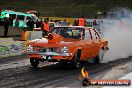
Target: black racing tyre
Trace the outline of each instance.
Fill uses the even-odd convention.
[[[80,52],[78,50],[74,55],[72,61],[71,62],[73,63],[71,63],[74,68],[79,68],[80,66]]]
[[[102,62],[104,57],[105,52],[103,48],[101,48],[98,54],[93,61],[94,61],[95,64],[98,64]]]
[[[36,59],[30,58],[30,62],[33,67],[36,68],[38,67],[39,61],[40,60]]]

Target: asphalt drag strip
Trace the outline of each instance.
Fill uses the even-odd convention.
[[[0,72],[0,87],[13,88],[21,88],[26,87],[30,88],[37,87],[35,88],[53,87],[82,87],[81,82],[81,80],[79,80],[79,76],[81,75],[81,68],[79,69],[72,69],[68,66],[63,67],[63,69],[58,63],[52,64],[54,63],[48,64],[47,62],[47,66],[45,63],[41,63],[41,65],[37,68],[36,69],[31,66],[29,65],[31,64],[21,66],[4,69],[1,69]],[[100,79],[101,78],[105,78],[106,73],[109,72],[115,67],[121,66],[132,62],[132,57],[128,57],[130,58],[125,58],[113,61],[106,63],[99,64],[97,65],[88,63],[88,62],[83,63],[85,68],[89,73],[90,78],[92,79],[96,78]]]
[[[25,66],[30,65],[30,60],[28,56],[29,55],[23,54],[22,55],[12,56],[8,57],[0,58],[0,70],[2,70],[12,68]],[[46,66],[52,64],[56,64],[52,62],[46,62],[43,64],[40,63],[39,66],[41,67],[42,66]]]

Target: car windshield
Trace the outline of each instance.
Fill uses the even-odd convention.
[[[55,33],[59,35],[60,35],[65,38],[69,38],[80,39],[82,34],[83,32],[84,34],[84,28],[70,27],[56,27],[52,28],[49,32],[50,33]]]

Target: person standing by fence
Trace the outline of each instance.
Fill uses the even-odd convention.
[[[8,31],[8,30],[10,23],[9,17],[5,17],[4,20],[4,37],[7,37]]]
[[[75,19],[73,25],[74,26],[78,26],[78,19]]]
[[[35,22],[30,18],[28,22],[27,23],[28,28],[29,26],[29,31],[33,31],[34,26]]]

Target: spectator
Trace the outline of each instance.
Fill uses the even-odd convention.
[[[84,39],[84,33],[82,29],[80,32],[80,39]]]
[[[97,25],[96,18],[93,22],[93,25],[96,26]]]
[[[13,26],[13,17],[9,17],[10,22],[10,26]]]
[[[83,17],[79,18],[79,26],[85,26],[86,24],[85,18],[82,16]]]
[[[78,26],[78,20],[76,19],[75,18],[73,26]]]
[[[50,22],[53,22],[53,19],[50,19]]]
[[[41,23],[38,19],[36,22],[36,28],[39,28],[41,25]]]
[[[0,19],[0,26],[3,26],[3,19]]]
[[[17,27],[19,27],[19,20],[20,19],[16,18],[15,25]]]
[[[69,24],[67,20],[65,19],[64,18],[63,24],[64,26],[68,26]]]
[[[28,26],[30,31],[32,31],[34,27],[35,22],[31,19],[29,19],[28,23],[27,21],[27,26]]]
[[[42,24],[41,29],[43,33],[42,32],[43,38],[47,33],[48,31],[49,33],[49,23],[48,25],[49,21],[48,19],[44,19],[44,23],[43,21]]]
[[[46,18],[47,22],[49,22],[49,18]]]
[[[97,27],[97,23],[96,18],[93,22],[93,27],[96,28]]]
[[[10,25],[10,21],[8,17],[4,18],[4,37],[7,37],[9,25]]]

